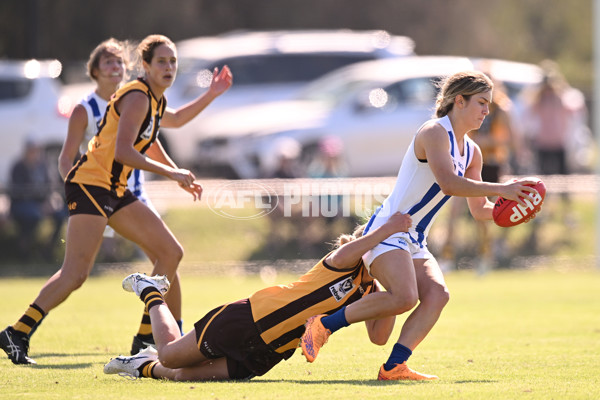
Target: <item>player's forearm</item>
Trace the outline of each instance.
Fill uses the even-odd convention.
[[[501,184],[474,180],[454,175],[454,176],[438,180],[438,184],[445,195],[464,197],[479,197],[496,196],[501,195]]]
[[[390,236],[393,232],[389,233],[385,226],[382,226],[357,239],[350,242],[337,249],[330,257],[330,263],[334,266],[341,267],[345,267],[353,265],[360,260],[365,253]]]
[[[175,110],[170,112],[164,116],[161,125],[166,127],[177,128],[184,125],[195,117],[207,107],[218,95],[209,90],[191,102]]]

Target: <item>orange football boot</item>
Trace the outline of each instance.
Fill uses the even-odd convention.
[[[328,338],[331,334],[330,330],[325,328],[321,322],[321,320],[326,314],[322,314],[320,315],[314,316],[308,319],[305,325],[305,332],[301,338],[301,344],[302,352],[308,362],[312,363],[316,358],[321,347],[327,342]]]
[[[383,365],[380,368],[378,376],[378,380],[436,380],[439,378],[434,375],[429,375],[420,373],[413,370],[406,365],[406,361],[401,364],[397,364],[391,371],[386,371]]]

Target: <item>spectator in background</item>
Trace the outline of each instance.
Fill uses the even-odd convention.
[[[528,116],[527,133],[537,161],[537,168],[536,172],[542,175],[566,175],[570,173],[568,158],[568,151],[570,143],[574,141],[576,133],[575,128],[577,115],[581,112],[581,101],[573,101],[572,90],[567,83],[554,62],[547,60],[541,64],[545,74],[541,83],[531,95],[528,110]],[[568,193],[564,192],[561,196],[562,210],[562,219],[570,225],[574,223],[573,217],[569,211],[571,201]],[[537,244],[536,229],[543,219],[543,214],[541,219],[533,220],[530,248],[534,248]],[[545,208],[552,207],[548,201]]]
[[[528,112],[529,118],[528,131],[531,143],[536,152],[538,168],[538,172],[545,175],[550,174],[561,174],[565,175],[569,173],[567,162],[567,145],[572,133],[571,125],[575,112],[566,102],[564,96],[568,87],[556,68],[546,63],[545,68],[545,75],[541,84],[533,94]]]
[[[347,176],[347,168],[344,158],[344,145],[342,140],[336,136],[325,136],[319,141],[317,154],[307,168],[307,175],[311,178],[341,178]],[[357,222],[351,215],[344,219],[344,194],[330,194],[324,193],[320,195],[320,203],[321,209],[326,211],[327,217],[321,219],[320,223],[324,225],[321,229],[326,237],[336,236],[338,230],[342,231],[346,231]],[[336,223],[342,222],[344,226],[339,228]]]
[[[296,139],[286,137],[281,137],[274,141],[270,150],[272,154],[274,163],[273,170],[267,177],[274,178],[288,179],[302,177],[303,175],[299,164],[299,160],[301,153],[301,146]],[[264,166],[269,170],[270,166]]]
[[[312,178],[332,178],[343,177],[347,175],[347,170],[343,158],[343,142],[338,136],[326,136],[319,141],[318,152],[315,158],[308,166],[307,175]]]
[[[17,248],[20,256],[29,259],[40,249],[43,256],[48,256],[57,244],[64,221],[67,215],[62,197],[52,188],[52,184],[42,150],[35,141],[28,139],[25,143],[23,155],[12,167],[10,178],[10,215],[16,225],[18,237]],[[39,225],[45,217],[51,217],[53,224],[52,233],[48,241],[39,242],[37,237]]]

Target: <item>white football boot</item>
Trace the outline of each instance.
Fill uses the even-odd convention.
[[[144,289],[148,287],[155,287],[163,294],[167,293],[170,283],[166,276],[162,275],[148,276],[142,273],[135,273],[126,277],[122,282],[122,286],[125,291],[133,292],[139,296]]]
[[[150,362],[158,360],[158,352],[154,347],[150,346],[133,356],[119,356],[111,359],[104,367],[104,374],[118,374],[125,377],[137,378],[141,377],[140,367],[147,362]]]

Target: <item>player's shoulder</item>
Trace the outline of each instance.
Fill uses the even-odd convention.
[[[140,79],[136,79],[129,82],[120,87],[113,96],[113,100],[121,98],[126,95],[133,93],[138,93],[143,94],[147,97],[150,92],[150,88],[144,81]]]
[[[423,146],[429,147],[431,145],[439,146],[440,145],[445,146],[449,146],[448,138],[448,134],[446,130],[440,123],[438,119],[433,119],[424,123],[417,132],[415,139],[415,146],[417,149]]]
[[[80,103],[75,105],[71,113],[70,119],[71,121],[75,121],[79,120],[84,121],[87,123],[88,115],[88,110],[84,104]]]
[[[442,135],[446,136],[447,132],[446,128],[441,123],[440,119],[430,119],[421,125],[417,133],[418,135],[437,136]]]

